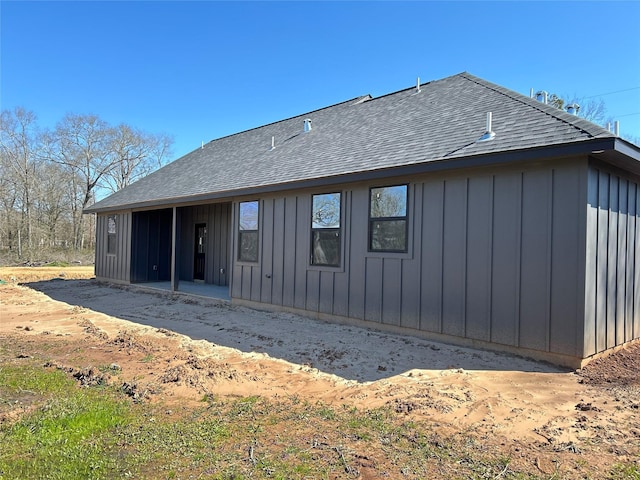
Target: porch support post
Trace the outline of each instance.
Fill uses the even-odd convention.
[[[177,270],[178,240],[178,236],[177,232],[179,223],[177,216],[177,207],[174,206],[172,213],[172,239],[171,262],[171,291],[178,291],[179,281],[179,276]]]

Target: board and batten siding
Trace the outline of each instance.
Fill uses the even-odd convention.
[[[260,198],[260,250],[258,263],[240,263],[234,246],[232,298],[364,321],[393,328],[397,327],[466,339],[575,357],[581,356],[584,306],[584,251],[586,180],[586,159],[542,165],[444,173],[368,184],[351,185]],[[367,249],[369,187],[409,183],[407,253],[371,253]],[[342,264],[340,268],[310,266],[311,193],[342,192]],[[237,229],[238,204],[234,203],[234,229]]]
[[[96,235],[95,274],[97,278],[122,283],[130,283],[131,241],[132,215],[130,211],[105,214],[98,214],[96,220]],[[108,218],[115,215],[116,223],[116,250],[115,254],[107,254],[107,230]]]
[[[640,190],[638,180],[594,162],[588,169],[587,236],[584,356],[589,356],[640,337]]]
[[[228,285],[230,252],[230,245],[231,203],[219,203],[185,207],[181,207],[178,211],[180,222],[179,239],[180,237],[179,270],[180,280],[193,281],[195,242],[195,224],[206,224],[207,231],[205,283],[219,285]]]

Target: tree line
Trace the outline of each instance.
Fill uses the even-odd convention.
[[[577,109],[576,115],[603,127],[611,129],[614,124],[615,118],[608,114],[607,107],[603,99],[594,97],[585,97],[565,95],[559,95],[551,92],[547,99],[547,104],[564,111],[570,105],[574,105]],[[640,136],[628,132],[623,129],[619,136],[637,145],[640,145]]]
[[[94,217],[82,215],[83,209],[95,202],[96,196],[117,191],[163,165],[171,155],[172,138],[165,134],[152,134],[126,124],[111,125],[96,115],[67,114],[51,129],[39,128],[35,113],[19,107],[12,110],[3,110],[0,115],[0,245],[1,261],[32,261],[52,251],[61,250],[80,252],[95,248]]]

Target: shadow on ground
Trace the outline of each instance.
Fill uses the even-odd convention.
[[[416,369],[425,371],[450,369],[537,372],[555,373],[567,371],[545,363],[533,361],[510,355],[454,346],[420,339],[415,337],[391,334],[363,328],[333,324],[287,313],[270,313],[189,296],[173,294],[169,292],[142,290],[132,286],[109,285],[92,280],[69,280],[56,279],[23,284],[28,287],[41,292],[55,300],[147,326],[171,330],[197,340],[205,340],[214,344],[237,349],[243,352],[260,352],[295,364],[308,365],[326,373],[337,375],[347,380],[374,381],[395,376]]]

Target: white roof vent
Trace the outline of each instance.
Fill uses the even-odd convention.
[[[545,91],[538,91],[536,94],[536,100],[542,103],[547,104],[548,102],[548,93]]]
[[[573,115],[577,115],[580,109],[580,105],[576,103],[572,103],[568,105],[567,106],[567,111],[568,113]]]
[[[304,132],[308,132],[312,130],[312,123],[310,119],[306,119],[304,122]]]
[[[492,140],[495,136],[495,132],[492,131],[492,112],[488,112],[487,114],[486,121],[486,132],[476,141],[479,142],[484,142]]]

